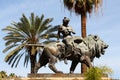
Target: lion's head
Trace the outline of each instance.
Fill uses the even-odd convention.
[[[101,39],[96,35],[90,35],[88,36],[84,39],[87,44],[87,46],[88,46],[90,50],[90,54],[92,55],[91,58],[92,59],[95,57],[99,58],[101,55],[102,53],[102,56],[105,52],[105,49],[109,48],[108,47],[108,45]]]

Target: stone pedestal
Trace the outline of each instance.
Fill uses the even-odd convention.
[[[37,75],[33,74],[28,74],[28,77],[31,78],[38,78],[42,80],[83,80],[83,75],[79,74],[35,74]]]
[[[84,80],[84,76],[81,74],[28,74],[28,79],[25,80]],[[106,76],[105,76],[101,78],[103,79],[101,80],[112,80]]]

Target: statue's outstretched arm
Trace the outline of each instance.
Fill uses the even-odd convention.
[[[71,33],[75,34],[77,33],[73,32]]]
[[[71,32],[74,34],[76,34],[72,28],[71,26]]]

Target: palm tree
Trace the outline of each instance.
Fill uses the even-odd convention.
[[[91,14],[92,10],[96,10],[95,11],[98,9],[99,5],[100,3],[101,5],[102,0],[64,0],[64,6],[67,7],[68,10],[70,11],[74,11],[76,14],[81,15],[81,34],[83,38],[86,37],[87,33],[86,32],[86,21],[87,13]],[[87,71],[87,68],[85,64],[81,64],[81,73],[83,73]]]
[[[17,66],[19,62],[23,55],[24,57],[25,55],[24,62],[24,66],[26,66],[26,68],[30,59],[31,67],[31,73],[34,73],[34,71],[36,60],[37,53],[39,53],[38,47],[33,45],[29,46],[29,44],[35,44],[35,45],[39,43],[43,43],[44,44],[55,40],[53,38],[57,37],[55,33],[54,33],[57,29],[57,27],[52,27],[52,25],[50,25],[50,22],[54,19],[50,18],[44,19],[44,15],[41,15],[41,17],[37,16],[34,16],[34,13],[31,13],[31,15],[29,19],[23,14],[21,18],[20,17],[20,21],[16,23],[17,22],[13,22],[12,25],[13,26],[7,26],[7,27],[3,29],[3,31],[7,31],[8,32],[6,36],[3,38],[6,42],[5,44],[6,48],[3,51],[4,54],[5,52],[9,51],[5,58],[5,62],[6,62],[12,66],[10,67],[17,67]]]

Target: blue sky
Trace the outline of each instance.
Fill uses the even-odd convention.
[[[65,10],[63,3],[62,5],[62,0],[0,0],[0,39],[0,63],[1,63],[0,67],[0,71],[3,70],[7,72],[8,74],[12,72],[17,74],[18,75],[23,76],[27,76],[27,75],[30,71],[30,66],[28,66],[28,68],[23,67],[22,60],[21,61],[17,68],[11,68],[8,64],[4,62],[4,58],[7,53],[3,54],[2,51],[5,47],[4,43],[5,43],[2,38],[7,34],[1,30],[2,29],[9,25],[11,25],[12,21],[19,21],[19,20],[23,13],[27,16],[29,17],[31,12],[34,12],[35,14],[36,15],[41,16],[41,14],[45,14],[45,18],[54,18],[53,22],[51,23],[54,27],[54,25],[62,24],[62,20],[64,16],[65,16],[71,19],[70,24],[73,28],[76,33],[77,37],[79,35],[81,35],[80,16],[77,15],[73,13],[71,15],[70,13],[66,8]],[[120,53],[119,55],[120,49],[120,42],[119,44],[120,39],[119,34],[120,36],[120,6],[120,0],[114,0],[116,1],[110,0],[103,0],[103,4],[98,13],[94,14],[95,13],[91,14],[91,16],[90,18],[88,14],[87,21],[87,34],[96,34],[100,36],[109,46],[109,47],[106,51],[105,55],[104,55],[99,59],[95,59],[94,61],[94,65],[98,66],[101,65],[105,65],[111,68],[114,72],[114,74],[110,77],[116,78],[120,78],[120,63],[119,65],[120,57]],[[61,70],[65,73],[69,73],[70,62],[70,60],[68,65],[66,65],[62,62],[59,62],[58,60],[58,63],[56,65],[57,68]],[[39,71],[39,73],[53,73],[47,66],[42,68]],[[80,73],[80,64],[78,64],[77,69],[76,67],[75,73]]]

